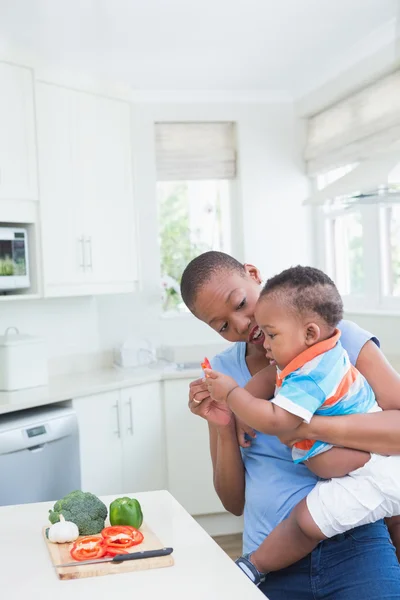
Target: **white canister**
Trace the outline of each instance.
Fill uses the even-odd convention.
[[[4,335],[0,336],[0,391],[11,391],[34,387],[42,386],[48,384],[48,372],[45,341],[41,338],[34,336],[20,334],[17,328],[11,327],[6,330]]]

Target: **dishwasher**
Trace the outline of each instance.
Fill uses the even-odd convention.
[[[77,418],[72,408],[50,406],[43,408],[36,408],[0,416],[0,506],[57,500],[81,486],[79,447],[79,434]]]

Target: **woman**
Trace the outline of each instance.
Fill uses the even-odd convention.
[[[244,512],[245,523],[243,540],[245,553],[253,552],[271,531],[314,486],[317,479],[305,466],[293,464],[290,450],[276,438],[258,433],[247,448],[240,450],[237,439],[235,419],[227,407],[213,403],[201,379],[190,385],[189,402],[190,410],[208,421],[215,488],[225,508],[237,516]],[[187,306],[195,316],[209,325],[228,341],[238,342],[212,360],[213,368],[234,377],[243,387],[257,374],[246,387],[255,395],[269,398],[274,390],[275,367],[269,365],[263,350],[263,336],[255,322],[254,309],[260,292],[261,278],[258,270],[253,265],[243,265],[228,255],[217,252],[207,252],[191,262],[183,273],[181,286],[182,296]],[[260,588],[270,600],[351,600],[357,595],[365,599],[400,600],[400,569],[387,529],[382,521],[349,532],[322,543],[305,559],[287,569],[269,574]],[[376,338],[352,323],[344,321],[340,324],[342,342],[352,361],[368,380],[374,390],[379,404],[386,412],[333,418],[314,418],[309,427],[300,432],[302,438],[312,438],[357,449],[385,454],[400,453],[400,392],[400,379],[380,352]]]

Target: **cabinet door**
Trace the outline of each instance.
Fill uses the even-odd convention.
[[[167,456],[168,489],[190,514],[198,515],[224,512],[224,509],[214,489],[212,465],[210,457],[208,427],[206,421],[192,414],[188,408],[188,391],[190,380],[181,379],[164,381],[164,404],[166,428]]]
[[[32,73],[30,69],[10,65],[0,62],[0,198],[9,199],[15,199],[36,200],[38,196],[37,191],[36,161],[34,115],[33,86]]]
[[[119,390],[111,392],[82,398],[73,401],[73,405],[77,415],[79,428],[82,484],[83,491],[89,491],[97,495],[104,495],[119,494],[124,493],[122,471],[122,434],[119,395]]]
[[[79,97],[79,119],[78,132],[82,171],[81,176],[85,214],[85,243],[87,266],[87,275],[93,286],[104,284],[133,284],[137,277],[136,266],[134,209],[132,187],[131,128],[129,103],[81,93]]]
[[[76,93],[51,84],[39,83],[37,87],[37,111],[40,184],[41,200],[40,204],[42,233],[43,262],[46,296],[63,295],[73,290],[73,286],[84,282],[84,248],[83,211],[79,204],[81,197],[75,168],[76,162],[74,151],[76,132]]]
[[[166,482],[165,440],[162,411],[162,402],[159,383],[151,383],[120,390],[121,400],[123,436],[123,474],[124,488],[127,493],[165,489]]]

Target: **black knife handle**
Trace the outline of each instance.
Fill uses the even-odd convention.
[[[150,558],[169,555],[173,552],[173,548],[165,548],[132,553],[116,555],[111,562],[121,562],[129,560],[134,560],[141,559]]]

